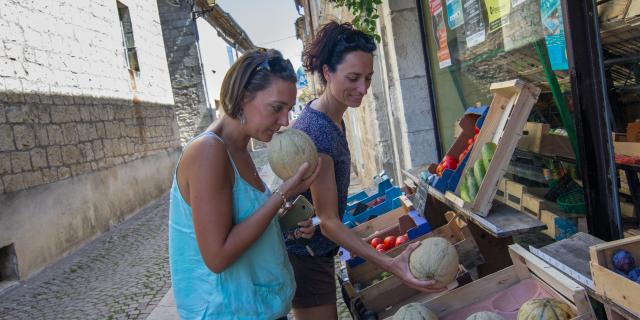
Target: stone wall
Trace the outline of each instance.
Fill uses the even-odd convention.
[[[126,100],[79,97],[5,93],[0,95],[0,194],[14,192],[88,173],[120,165],[146,156],[155,152],[178,147],[173,106],[147,103],[135,103]]]
[[[0,12],[0,81],[0,91],[82,96],[105,97],[123,99],[135,99],[170,105],[173,101],[157,7],[154,0],[120,0],[129,8],[140,69],[140,73],[136,77],[131,76],[125,64],[123,42],[116,0],[77,1],[73,0],[49,1],[33,1],[3,0]]]
[[[214,119],[214,115],[208,103],[204,83],[204,78],[199,56],[197,28],[195,21],[191,16],[191,6],[185,1],[181,1],[179,5],[170,5],[170,1],[158,0],[157,4],[159,9],[166,54],[176,107],[175,111],[180,133],[180,139],[183,144],[207,127]]]

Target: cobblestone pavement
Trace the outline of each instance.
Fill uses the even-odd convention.
[[[35,276],[5,291],[0,294],[0,319],[141,319],[145,319],[164,295],[170,286],[167,246],[168,195],[166,193],[162,198],[150,204],[119,225],[113,227],[75,252],[59,261]]]

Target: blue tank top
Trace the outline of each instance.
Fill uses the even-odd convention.
[[[170,194],[169,245],[170,268],[176,305],[181,319],[273,319],[284,316],[289,312],[295,289],[295,282],[279,225],[275,217],[261,236],[239,259],[221,273],[215,273],[206,266],[201,256],[196,240],[192,218],[192,210],[181,196],[175,173]],[[233,201],[233,223],[237,224],[250,216],[269,199],[271,193],[265,184],[265,193],[261,192],[244,180],[239,174],[231,156],[228,155],[234,170]],[[204,134],[212,135],[224,143],[220,137],[211,132],[205,132],[192,140],[192,141]]]

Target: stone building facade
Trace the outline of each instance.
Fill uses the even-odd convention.
[[[180,147],[172,92],[156,0],[118,0],[30,2],[11,0],[4,2],[0,11],[0,185],[0,283],[27,277],[158,197],[168,189]]]
[[[402,177],[402,171],[428,162],[437,162],[437,148],[427,78],[423,49],[419,37],[421,33],[415,0],[388,0],[379,6],[378,32],[381,36],[382,40],[374,54],[374,74],[369,92],[360,107],[348,109],[344,119],[352,155],[352,171],[362,177],[365,184],[372,183],[372,177],[383,170],[397,180]],[[295,4],[304,9],[303,21],[296,21],[297,34],[305,42],[309,41],[317,31],[321,25],[331,20],[342,22],[351,21],[352,17],[346,9],[334,7],[333,2],[325,0],[294,0]],[[315,77],[310,86],[318,93],[322,91],[319,79]]]

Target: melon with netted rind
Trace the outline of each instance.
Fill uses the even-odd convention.
[[[392,320],[436,320],[438,319],[437,315],[422,304],[418,303],[410,303],[403,306],[394,314]]]
[[[518,320],[568,320],[573,318],[576,316],[576,312],[566,303],[553,299],[548,299],[544,298],[542,299],[532,299],[524,303],[520,308],[518,314]]]
[[[459,259],[458,254],[454,246],[445,239],[440,237],[431,237],[421,241],[423,242],[412,252],[409,258],[409,265],[411,273],[418,279],[425,280],[436,280],[434,287],[441,288],[446,286],[455,280],[459,266]]]
[[[495,313],[487,311],[481,311],[473,314],[466,318],[466,320],[503,320],[505,319],[501,316]]]
[[[307,134],[300,130],[288,128],[274,134],[268,148],[268,161],[274,173],[283,180],[286,180],[293,176],[304,162],[308,162],[310,166],[305,175],[305,178],[309,177],[314,171],[317,164],[318,158],[317,150],[315,144]]]

